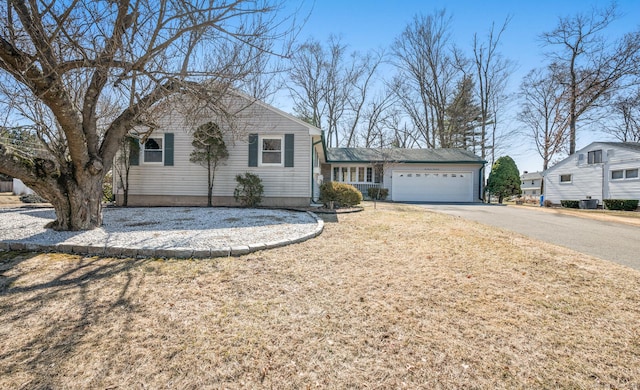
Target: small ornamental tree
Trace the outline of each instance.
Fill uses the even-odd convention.
[[[128,206],[129,182],[129,176],[132,157],[140,154],[140,147],[138,141],[132,138],[127,136],[121,142],[120,152],[116,160],[116,164],[114,166],[118,181],[118,187],[122,189],[123,193],[122,206]]]
[[[504,156],[497,159],[493,165],[488,180],[486,190],[490,195],[497,195],[499,203],[503,202],[504,197],[514,195],[518,195],[521,193],[520,184],[520,176],[519,171],[513,159],[508,156]]]
[[[220,129],[218,125],[211,122],[209,122],[198,127],[193,135],[192,145],[194,148],[190,155],[190,161],[199,164],[207,169],[208,185],[208,206],[212,207],[212,193],[216,169],[221,160],[226,159],[229,154]]]

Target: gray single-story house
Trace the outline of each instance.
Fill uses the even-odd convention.
[[[139,152],[130,157],[128,206],[194,206],[207,204],[208,182],[206,168],[190,161],[190,155],[194,149],[192,145],[194,131],[198,126],[210,122],[217,124],[223,133],[229,156],[221,162],[216,171],[213,189],[212,204],[219,206],[238,206],[233,196],[237,184],[236,175],[248,172],[258,175],[264,188],[262,206],[295,207],[308,206],[317,191],[320,169],[318,157],[313,151],[313,144],[321,142],[321,130],[271,106],[240,94],[233,94],[226,102],[223,115],[202,109],[198,116],[199,120],[194,120],[189,102],[183,104],[169,100],[157,108],[153,116],[156,127],[148,138],[142,138],[139,142]],[[123,188],[118,170],[114,169],[113,186],[117,204],[122,204]],[[118,156],[114,167],[118,167]]]
[[[422,149],[388,148],[381,149],[369,148],[325,148],[326,157],[321,165],[322,179],[352,184],[366,196],[368,188],[379,187],[389,189],[389,200],[395,201],[422,202],[482,202],[484,189],[484,167],[486,162],[471,152],[461,149]]]
[[[319,200],[319,187],[325,181],[337,181],[352,184],[367,196],[367,188],[380,186],[389,190],[389,200],[427,202],[482,202],[485,161],[470,152],[458,149],[424,149],[326,148],[322,130],[267,104],[236,93],[226,100],[225,116],[201,109],[197,120],[193,118],[191,103],[169,100],[157,106],[153,115],[155,127],[150,135],[142,136],[144,129],[131,131],[134,137],[138,136],[139,151],[129,157],[128,206],[194,206],[207,204],[207,169],[190,161],[194,129],[201,125],[210,122],[219,126],[222,131],[229,155],[217,168],[214,181],[212,203],[219,206],[237,206],[233,195],[237,184],[235,176],[249,171],[261,178],[264,189],[262,205],[280,207],[296,207],[307,206]],[[118,155],[114,164],[113,185],[117,205],[123,203],[122,160]]]
[[[544,179],[544,199],[559,205],[561,200],[582,200],[589,199],[596,200],[600,206],[603,199],[635,199],[640,200],[640,143],[632,142],[593,142],[549,168],[543,173]]]

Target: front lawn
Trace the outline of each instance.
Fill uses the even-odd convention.
[[[369,202],[362,213],[329,215],[323,235],[304,243],[239,257],[204,260],[157,260],[100,258],[52,254],[0,253],[0,388],[385,388],[638,388],[640,381],[640,272],[458,218],[425,211],[419,207],[378,203],[376,211]]]

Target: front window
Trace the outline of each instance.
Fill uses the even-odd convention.
[[[623,179],[624,175],[624,170],[613,170],[615,171],[611,171],[611,178],[612,180],[616,180]]]
[[[636,169],[628,169],[612,170],[611,173],[611,180],[635,179],[639,178],[639,169],[635,168]]]
[[[144,163],[163,163],[163,138],[148,138],[144,144],[143,153]]]
[[[272,138],[263,137],[261,140],[261,165],[282,165],[282,137]]]
[[[596,150],[588,152],[588,164],[593,164],[602,163],[602,150]]]
[[[333,181],[352,183],[360,183],[364,184],[369,183],[379,183],[381,179],[381,175],[379,174],[378,170],[372,167],[358,166],[333,166]]]
[[[560,183],[571,183],[572,181],[572,175],[570,174],[563,174],[561,175],[560,176]]]

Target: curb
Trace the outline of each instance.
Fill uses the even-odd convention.
[[[17,251],[50,252],[94,256],[100,256],[124,258],[166,258],[187,259],[191,258],[200,259],[235,256],[239,256],[262,250],[266,250],[303,242],[321,235],[324,228],[324,221],[311,211],[303,211],[316,220],[316,226],[313,232],[299,237],[279,241],[219,248],[201,249],[196,250],[180,248],[181,249],[161,248],[154,249],[148,248],[110,247],[93,245],[63,244],[47,245],[34,243],[16,242],[0,242],[0,251]]]

